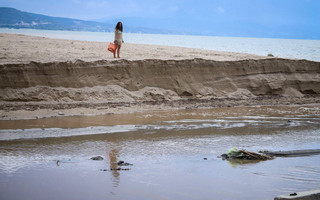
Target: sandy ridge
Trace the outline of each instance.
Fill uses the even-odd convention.
[[[127,112],[155,109],[190,108],[225,106],[258,105],[260,104],[266,105],[281,104],[286,105],[289,101],[293,104],[318,104],[320,89],[320,62],[272,58],[246,54],[210,51],[194,49],[148,45],[124,44],[122,54],[124,59],[113,59],[110,53],[106,52],[106,44],[99,42],[89,42],[51,39],[38,37],[7,34],[0,34],[1,49],[0,54],[0,116],[4,119],[25,118],[36,115],[38,117],[52,116],[52,111],[59,109],[70,115],[95,114]]]

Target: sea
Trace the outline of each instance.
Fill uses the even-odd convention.
[[[158,45],[173,46],[211,50],[233,52],[246,53],[264,56],[271,54],[276,57],[294,59],[303,59],[320,62],[320,40],[283,39],[267,38],[232,37],[205,36],[187,35],[148,34],[140,33],[124,33],[124,41],[127,43],[132,43]],[[42,30],[30,29],[16,29],[0,28],[0,33],[11,33],[45,37],[59,39],[63,39],[87,41],[92,41],[109,42],[113,41],[114,33],[108,32],[95,32],[73,31]]]

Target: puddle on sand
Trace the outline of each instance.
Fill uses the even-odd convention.
[[[273,199],[276,195],[318,188],[320,184],[320,155],[282,158],[259,162],[234,162],[224,161],[216,157],[232,147],[244,148],[250,151],[269,150],[320,149],[320,109],[312,106],[296,106],[292,107],[265,107],[225,108],[205,110],[185,110],[165,112],[157,112],[85,117],[70,117],[14,121],[0,121],[0,183],[5,187],[0,187],[0,199],[193,199]],[[120,159],[133,164],[128,171],[110,171]],[[100,155],[104,157],[104,161],[91,161],[90,157]],[[109,171],[100,171],[105,168]]]

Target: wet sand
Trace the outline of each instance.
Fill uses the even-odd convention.
[[[177,111],[181,110],[200,109],[217,108],[234,107],[245,108],[248,106],[266,106],[270,105],[283,106],[295,105],[297,106],[302,105],[311,106],[319,108],[320,106],[320,100],[318,96],[309,95],[303,98],[297,97],[279,97],[275,96],[251,98],[252,99],[237,99],[233,98],[211,99],[205,100],[191,99],[171,101],[163,101],[137,102],[133,103],[127,102],[111,103],[105,102],[107,103],[58,103],[54,102],[50,103],[46,102],[41,103],[25,102],[2,102],[0,106],[0,121],[13,120],[29,119],[52,118],[62,118],[66,116],[94,116],[96,115],[107,116],[111,115],[137,113],[143,113],[151,111],[168,111],[172,110]]]

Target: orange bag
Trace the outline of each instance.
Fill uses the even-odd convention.
[[[115,44],[110,42],[108,46],[108,50],[113,53],[114,53],[117,47],[117,45],[115,45]]]

